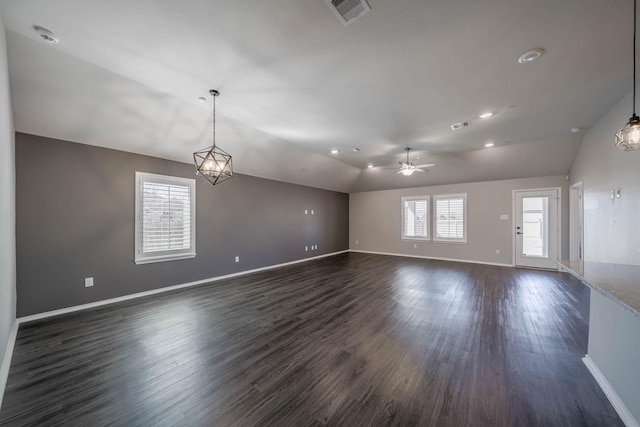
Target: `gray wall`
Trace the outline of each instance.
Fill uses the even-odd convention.
[[[192,259],[140,265],[134,264],[134,174],[138,171],[194,178],[193,165],[25,134],[16,133],[17,305],[18,317],[81,304],[334,252],[348,249],[348,194],[335,192],[237,174],[230,180],[216,187],[197,179],[196,258]],[[94,277],[95,287],[84,288],[84,277]],[[316,244],[319,250],[306,252],[304,247]],[[304,214],[305,209],[316,211],[314,216]],[[240,263],[234,263],[234,256],[240,256]]]
[[[15,320],[16,286],[15,211],[15,180],[14,157],[14,134],[10,98],[4,24],[0,17],[0,365],[3,358],[12,326]],[[0,394],[2,391],[2,385],[0,385]]]
[[[586,133],[571,170],[571,183],[583,182],[584,196],[584,261],[640,265],[640,222],[637,217],[640,210],[640,151],[626,152],[614,147],[614,134],[630,117],[632,110],[632,95],[630,92]],[[637,358],[640,352],[640,317],[631,314],[596,291],[591,291],[591,303],[588,354],[625,403],[637,421],[640,422],[640,363]],[[621,188],[622,198],[613,200],[609,195],[613,188]],[[637,285],[640,291],[640,278]]]
[[[582,181],[584,194],[584,260],[639,265],[640,261],[640,222],[637,217],[640,210],[640,151],[626,152],[614,147],[614,134],[629,118],[632,112],[632,99],[630,94],[600,119],[594,127],[586,133],[571,170],[571,184]],[[610,193],[613,188],[620,188],[623,196],[619,199],[611,200]]]
[[[544,177],[447,185],[355,193],[350,194],[350,236],[349,245],[352,250],[358,250],[470,261],[511,265],[513,252],[512,191],[519,189],[558,187],[562,188],[562,247],[563,257],[568,256],[568,183],[564,176]],[[401,239],[401,197],[426,195],[445,194],[450,193],[467,193],[467,205],[468,227],[466,244],[425,242]],[[500,214],[509,214],[509,220],[500,220]],[[496,248],[502,252],[496,256]]]

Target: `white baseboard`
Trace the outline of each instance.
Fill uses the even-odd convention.
[[[16,319],[12,326],[9,336],[7,344],[0,368],[0,410],[2,406],[2,402],[10,369],[11,361],[15,344],[19,323]]]
[[[621,419],[627,427],[640,427],[640,425],[631,413],[625,404],[601,371],[599,369],[593,360],[586,354],[582,360],[609,400]]]
[[[507,267],[513,267],[513,264],[494,263],[471,260],[457,259],[448,258],[432,257],[426,256],[405,254],[380,252],[359,250],[350,249],[350,252],[371,254],[393,256],[415,258],[434,260],[447,261],[477,264],[498,266]]]
[[[245,275],[272,269],[296,264],[349,252],[345,250],[322,255],[264,267],[234,273],[171,286],[161,288],[94,302],[65,308],[21,317],[16,320],[18,324],[52,317],[60,315],[111,304],[124,301],[162,293],[190,287],[209,283]]]

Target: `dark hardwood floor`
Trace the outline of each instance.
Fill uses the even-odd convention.
[[[621,421],[581,361],[587,347],[589,289],[567,274],[428,260],[350,253],[319,260],[21,325],[18,336],[0,418],[0,426],[50,425],[79,426],[200,426],[257,425],[294,426],[318,425],[347,426],[375,425],[424,426],[623,426]]]

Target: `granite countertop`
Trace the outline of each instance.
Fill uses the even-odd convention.
[[[618,301],[632,311],[635,315],[640,316],[640,265],[617,264],[597,262],[585,262],[581,264],[575,261],[561,260],[559,263],[562,269],[567,271],[578,277],[591,287]]]

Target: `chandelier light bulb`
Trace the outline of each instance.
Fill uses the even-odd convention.
[[[631,144],[638,145],[640,142],[640,124],[635,124],[630,127],[630,132],[629,139]]]

